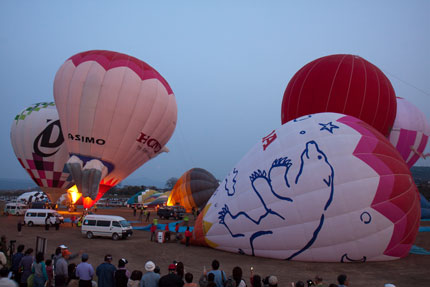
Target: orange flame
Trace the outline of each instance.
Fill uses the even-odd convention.
[[[67,190],[69,197],[71,200],[72,204],[75,204],[77,201],[82,195],[78,190],[76,185],[73,186]]]

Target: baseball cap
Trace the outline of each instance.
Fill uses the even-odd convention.
[[[168,270],[176,270],[176,265],[175,264],[171,264],[168,266]]]
[[[123,258],[122,257],[119,261],[119,263],[125,264],[124,265],[128,263],[127,259]]]
[[[83,253],[81,257],[82,260],[88,260],[89,256],[87,255],[89,254]]]
[[[269,285],[274,285],[278,284],[278,280],[277,277],[272,275],[272,276],[269,277],[268,281]]]
[[[149,272],[153,271],[155,268],[155,264],[151,261],[147,261],[149,262],[146,262],[145,266],[145,270]]]
[[[67,249],[68,247],[64,245],[63,245],[58,246],[62,249]]]
[[[396,287],[394,284],[388,283],[383,286],[385,287]]]
[[[112,260],[112,256],[109,254],[107,255],[105,255],[104,259],[105,261]]]
[[[64,257],[72,254],[71,253],[71,252],[66,249],[62,250],[62,257]]]

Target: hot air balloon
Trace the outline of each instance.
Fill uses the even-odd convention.
[[[58,199],[72,184],[72,178],[65,166],[69,156],[64,140],[57,111],[54,102],[45,102],[35,104],[25,109],[15,117],[11,127],[11,141],[16,157],[22,166],[34,181],[48,195],[54,204]]]
[[[109,51],[87,51],[71,56],[59,69],[54,80],[54,95],[66,140],[68,150],[71,155],[68,166],[79,190],[84,194],[84,207],[89,207],[109,189],[118,183],[143,164],[167,149],[165,146],[172,135],[176,125],[177,115],[176,101],[172,90],[164,78],[153,68],[139,59],[120,53]]]
[[[256,256],[291,260],[329,262],[378,261],[391,260],[407,256],[418,232],[420,217],[420,199],[409,169],[397,151],[382,134],[357,118],[336,113],[320,113],[295,119],[272,131],[253,147],[232,170],[210,199],[195,223],[193,243],[200,244],[227,251]]]
[[[193,168],[184,173],[177,181],[170,194],[167,204],[170,206],[178,204],[184,206],[187,212],[191,212],[193,208],[201,209],[205,206],[207,202],[219,185],[217,179],[209,172],[201,168]]]
[[[289,82],[283,96],[281,117],[282,124],[299,117],[310,114],[324,112],[334,112],[354,116],[364,121],[378,130],[387,137],[396,117],[396,102],[394,90],[389,80],[379,68],[359,56],[339,54],[326,56],[315,60],[307,64],[296,73]]]
[[[409,167],[410,168],[415,164],[418,159],[422,156],[428,141],[428,138],[430,134],[430,126],[424,114],[414,105],[405,99],[403,98],[397,97],[397,112],[395,122],[389,137],[390,142],[396,147]]]

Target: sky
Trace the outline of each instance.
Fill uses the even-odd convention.
[[[17,160],[10,142],[10,128],[15,115],[31,104],[43,101],[53,101],[53,82],[56,72],[66,59],[79,52],[96,49],[111,50],[131,55],[149,63],[167,80],[176,96],[178,115],[176,130],[167,145],[170,150],[146,163],[127,178],[123,183],[144,184],[150,180],[163,184],[171,177],[179,177],[188,170],[195,167],[204,168],[221,181],[242,157],[263,137],[281,125],[281,104],[284,91],[290,79],[302,66],[319,57],[337,53],[358,55],[379,67],[391,81],[396,93],[419,107],[430,118],[430,1],[373,0],[349,1],[186,1],[39,1],[1,0],[0,5],[0,91],[1,98],[0,145],[1,154],[0,178],[30,179]],[[430,159],[418,161],[417,165],[430,166]]]

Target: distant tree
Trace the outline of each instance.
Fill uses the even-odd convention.
[[[172,189],[173,189],[174,186],[178,180],[178,178],[174,177],[169,178],[166,182],[165,186],[167,187],[165,188]]]

